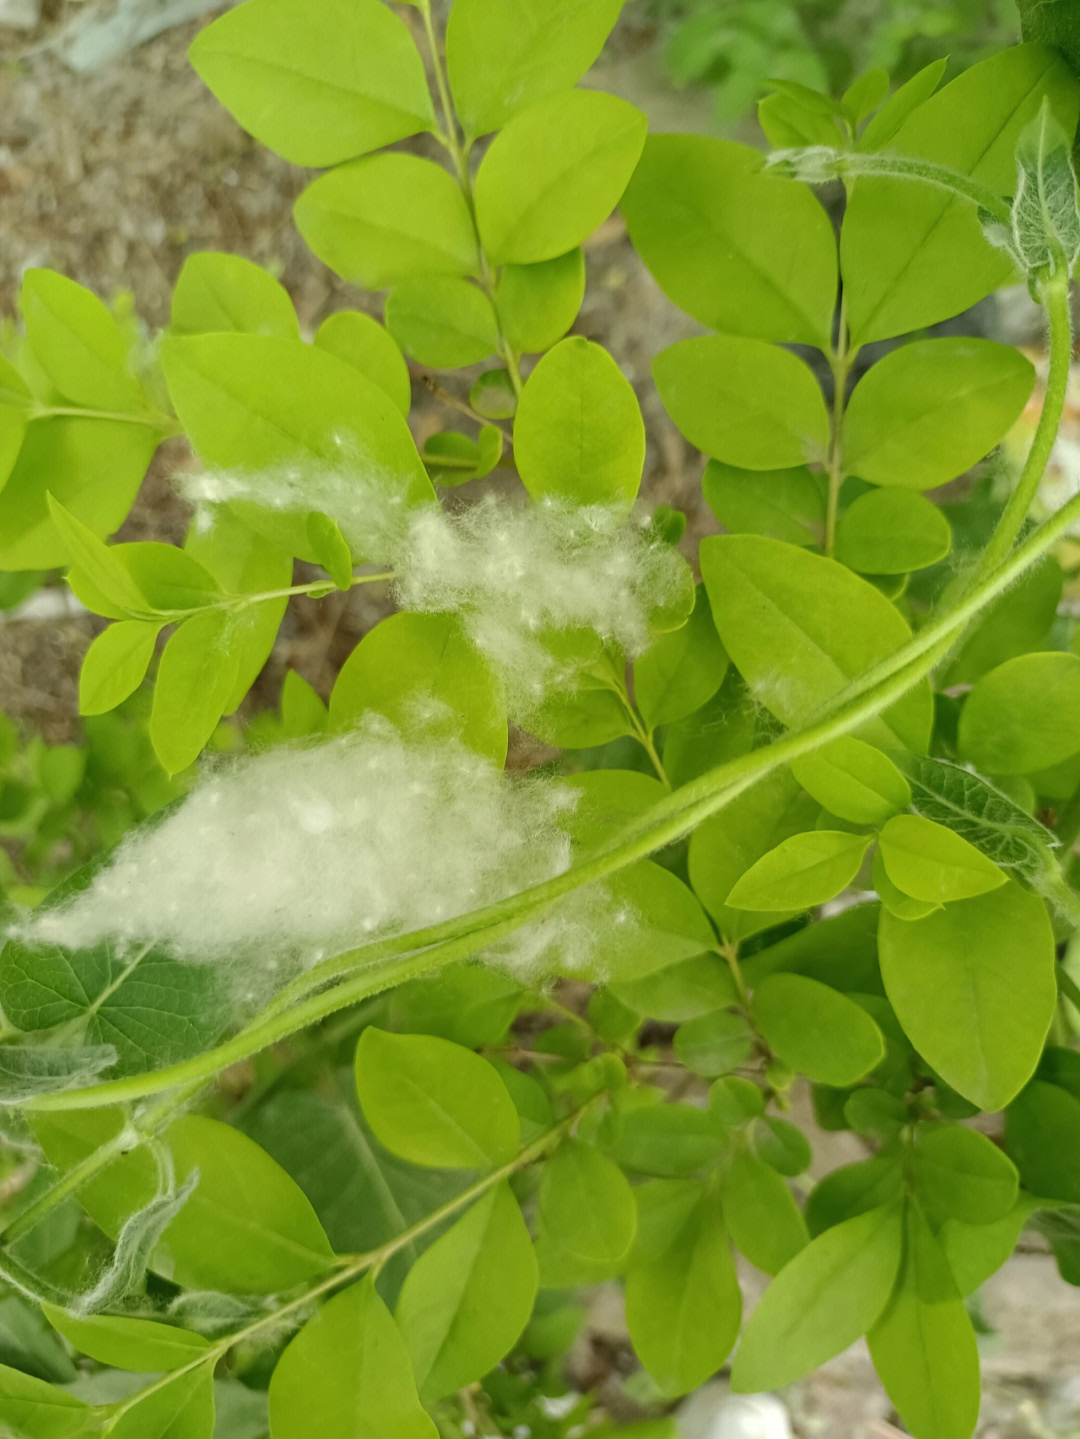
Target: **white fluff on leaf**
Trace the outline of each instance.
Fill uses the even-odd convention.
[[[286,468],[249,474],[212,473],[181,478],[186,497],[206,507],[241,499],[275,510],[302,514],[315,509],[335,520],[353,551],[395,572],[394,597],[405,610],[458,613],[470,638],[503,675],[512,717],[523,721],[552,690],[570,688],[592,658],[584,646],[556,654],[548,640],[564,632],[587,630],[634,658],[651,643],[650,611],[675,600],[687,581],[686,564],[672,547],[647,529],[647,517],[626,515],[625,506],[577,505],[552,497],[524,503],[491,492],[472,506],[449,510],[435,503],[406,509],[381,480],[325,465]]]
[[[209,770],[171,815],[126,837],[89,887],[53,909],[31,913],[8,933],[27,942],[53,942],[74,950],[112,941],[122,949],[149,942],[186,961],[236,960],[242,1001],[259,1003],[262,988],[320,960],[373,939],[416,929],[474,910],[562,873],[572,864],[571,843],[558,821],[577,800],[571,791],[538,779],[511,780],[491,763],[457,743],[408,744],[384,718],[369,715],[353,734],[309,744],[280,746]],[[593,957],[612,907],[601,889],[576,890],[484,953],[520,972],[581,967]]]

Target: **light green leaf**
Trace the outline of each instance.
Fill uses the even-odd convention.
[[[1001,597],[981,611],[967,637],[946,663],[942,676],[943,687],[972,683],[989,670],[1015,656],[1040,649],[1055,619],[1063,588],[1063,575],[1060,563],[1053,555],[1048,555],[1028,569]]]
[[[368,1025],[361,1036],[355,1059],[357,1088],[364,1113],[377,1137],[391,1152],[420,1165],[454,1168],[486,1168],[509,1161],[516,1153],[521,1133],[516,1109],[497,1072],[479,1055],[441,1038],[424,1035],[393,1035]]]
[[[980,1397],[979,1357],[973,1325],[948,1271],[947,1260],[916,1204],[907,1203],[908,1237],[900,1277],[888,1304],[867,1337],[873,1364],[894,1406],[914,1439],[970,1439],[977,1423]],[[929,1292],[940,1296],[934,1303],[928,1299]]]
[[[55,1385],[5,1365],[0,1365],[0,1405],[4,1420],[32,1439],[79,1439],[96,1431],[99,1427],[92,1410],[85,1402]]]
[[[723,1217],[735,1248],[766,1274],[775,1275],[808,1243],[809,1238],[804,1220],[785,1180],[773,1167],[746,1149],[738,1148],[724,1173],[722,1184]]]
[[[328,516],[317,511],[312,511],[307,516],[306,527],[310,544],[318,564],[328,573],[340,591],[348,591],[352,586],[353,565],[351,551],[337,523]]]
[[[835,561],[758,535],[707,537],[700,545],[701,570],[722,644],[755,696],[786,725],[798,724],[869,667],[907,642],[911,632],[897,610],[879,591]],[[922,685],[859,730],[859,737],[883,746],[925,750],[933,717],[930,689]]]
[[[809,365],[791,352],[759,340],[717,335],[683,339],[656,354],[652,373],[664,406],[679,430],[702,452],[729,464],[752,470],[770,470],[822,459],[828,443],[829,421],[823,395]]]
[[[152,1320],[121,1315],[98,1315],[76,1317],[50,1305],[43,1305],[42,1309],[50,1324],[80,1352],[104,1364],[134,1372],[167,1372],[187,1366],[211,1346],[204,1336],[176,1326]]]
[[[435,498],[403,414],[384,391],[349,364],[320,348],[282,337],[233,334],[167,337],[162,347],[162,359],[172,399],[194,447],[207,465],[248,472],[283,463],[310,460],[337,466],[346,465],[385,478],[388,496],[396,493],[412,506]],[[240,517],[265,527],[274,514],[251,503],[233,505]],[[308,559],[304,516],[298,516],[286,535],[298,543],[294,553]]]
[[[113,560],[125,570],[152,610],[162,613],[195,609],[212,604],[221,597],[222,591],[211,573],[190,553],[174,545],[155,542],[137,542],[111,546],[109,552]]]
[[[171,329],[174,334],[188,334],[218,331],[234,331],[259,334],[276,334],[299,339],[299,323],[288,292],[267,270],[240,255],[203,251],[187,255],[175,284],[171,305]],[[261,7],[267,0],[253,0]]]
[[[607,219],[618,202],[640,156],[648,124],[644,114],[624,100],[597,91],[573,90],[536,101],[510,121],[491,143],[475,177],[474,190],[477,228],[487,257],[494,263],[532,264],[553,259],[576,247]]]
[[[112,1439],[212,1439],[215,1423],[213,1366],[209,1364],[185,1373],[179,1373],[159,1386],[151,1384],[144,1397],[137,1395],[125,1402],[118,1420],[108,1431]]]
[[[551,494],[583,504],[624,501],[629,505],[639,490],[645,454],[645,430],[635,393],[606,349],[577,335],[560,342],[537,363],[520,396],[514,427],[515,460],[523,483],[534,499]]]
[[[677,1181],[650,1185],[638,1190],[640,1238],[632,1254],[625,1281],[627,1325],[634,1348],[646,1369],[667,1397],[683,1394],[697,1387],[720,1368],[735,1342],[741,1317],[741,1295],[718,1202],[695,1184]]]
[[[810,188],[761,173],[764,158],[757,149],[727,141],[689,135],[653,135],[647,140],[641,160],[621,202],[632,244],[672,302],[704,324],[724,333],[780,342],[804,342],[826,349],[830,343],[837,288],[836,245],[830,221]]]
[[[887,756],[872,746],[847,735],[791,762],[791,772],[802,787],[829,812],[854,824],[880,824],[892,814],[907,807],[911,801],[911,790],[906,779]]]
[[[899,889],[913,898],[937,905],[986,893],[1006,883],[1007,877],[994,863],[966,840],[948,828],[917,814],[900,814],[888,820],[879,836],[880,851],[886,874]]]
[[[893,883],[885,868],[880,849],[875,849],[872,862],[872,885],[883,907],[898,919],[909,920],[920,919],[942,907],[938,902],[920,900],[906,894]]]
[[[532,1313],[537,1287],[537,1260],[520,1209],[507,1183],[502,1183],[489,1190],[421,1256],[407,1276],[396,1306],[396,1317],[409,1350],[421,1398],[440,1398],[483,1376],[512,1349]]]
[[[124,613],[143,613],[152,608],[146,596],[112,549],[103,543],[91,530],[49,493],[46,497],[52,521],[73,564],[87,575],[93,585],[106,599],[109,604]]]
[[[581,307],[585,289],[585,264],[582,250],[577,247],[565,254],[535,265],[502,265],[494,299],[502,333],[512,349],[519,352],[536,353],[547,351],[557,343],[571,327]]]
[[[710,459],[701,480],[705,501],[728,533],[757,533],[798,545],[821,544],[825,523],[825,499],[821,481],[804,466],[766,472],[742,469]]]
[[[888,97],[867,124],[858,139],[856,148],[861,151],[873,151],[883,147],[911,112],[931,96],[936,89],[947,67],[948,59],[944,57],[922,68]]]
[[[715,935],[697,896],[678,876],[651,860],[641,860],[610,876],[605,885],[612,918],[622,912],[633,916],[623,927],[617,943],[602,951],[592,981],[634,980],[672,963],[695,956],[715,945]]]
[[[737,996],[730,970],[718,955],[701,954],[669,965],[639,979],[614,982],[608,987],[613,995],[636,1012],[666,1023],[678,1023],[711,1013],[726,1004],[735,1002]]]
[[[17,370],[7,359],[0,355],[0,489],[5,484],[16,462],[26,431],[33,399],[30,391]]]
[[[695,607],[685,625],[658,637],[653,644],[633,665],[634,700],[649,730],[693,714],[714,695],[722,683],[728,667],[728,659],[718,638],[705,591],[700,585],[695,592]]]
[[[1020,774],[1040,770],[1061,762],[1080,751],[1080,735],[1075,718],[1080,709],[1080,657],[1070,653],[1050,651],[1022,655],[1003,663],[978,680],[963,704],[958,731],[959,748],[977,767],[992,774]]]
[[[842,1088],[856,1083],[878,1064],[885,1054],[884,1038],[870,1015],[846,995],[801,974],[774,973],[765,977],[755,988],[753,1002],[755,1020],[770,1049],[793,1070],[818,1082]]]
[[[363,312],[346,310],[333,313],[324,320],[315,334],[314,343],[352,366],[387,393],[404,415],[408,415],[411,404],[411,382],[407,365],[395,340],[377,320]]]
[[[363,637],[340,671],[330,698],[329,723],[332,731],[345,730],[370,710],[385,716],[407,736],[427,740],[453,737],[502,766],[505,761],[508,741],[503,687],[496,673],[466,637],[455,615],[401,612],[386,617]],[[418,699],[439,703],[417,707]]]
[[[198,1170],[198,1183],[169,1226],[154,1255],[153,1268],[185,1287],[221,1290],[229,1293],[268,1294],[310,1282],[332,1270],[333,1252],[308,1200],[290,1177],[258,1145],[230,1125],[191,1114],[174,1121],[160,1137],[172,1157],[178,1186]],[[79,1189],[78,1196],[93,1219],[111,1237],[116,1237],[129,1213],[146,1205],[158,1191],[158,1165],[144,1145],[126,1153]],[[35,1115],[34,1131],[51,1162],[67,1171],[122,1128],[123,1118],[115,1109]]]
[[[385,310],[385,325],[406,355],[424,365],[439,369],[454,369],[478,363],[497,352],[499,339],[496,316],[490,300],[477,285],[455,276],[413,276],[395,287],[387,298]]]
[[[999,443],[1022,412],[1034,385],[1034,366],[1014,348],[983,339],[952,337],[912,342],[892,350],[867,371],[851,394],[844,420],[843,453],[845,470],[873,484],[904,486],[921,491],[940,486],[967,470]]]
[[[951,1218],[972,1224],[992,1223],[1002,1219],[1013,1210],[1018,1194],[1018,1176],[1016,1168],[1003,1152],[983,1133],[955,1124],[920,1125],[917,1130],[912,1162],[915,1192],[928,1218],[938,1225]]]
[[[437,1429],[419,1403],[408,1350],[370,1275],[329,1300],[290,1342],[274,1369],[269,1388],[270,1423],[275,1439],[308,1439],[316,1402],[320,1439],[436,1439]]]
[[[503,127],[519,110],[552,93],[569,90],[596,61],[625,0],[551,0],[539,10],[525,0],[458,0],[451,11],[446,30],[446,58],[449,80],[456,110],[470,139]]]
[[[463,193],[451,174],[433,161],[405,153],[396,152],[350,161],[317,178],[301,195],[294,208],[294,221],[314,254],[344,279],[370,290],[385,288],[411,275],[438,274],[461,276],[479,273],[476,237]]]
[[[916,491],[895,487],[869,491],[855,500],[842,514],[837,529],[835,555],[840,562],[864,574],[902,574],[935,564],[949,553],[952,541],[950,526],[939,508]]]
[[[1072,1203],[1080,1203],[1080,1100],[1060,1086],[1037,1078],[1027,1085],[1007,1108],[1005,1135],[1007,1152],[1014,1162],[1025,1188],[1039,1195]]]
[[[30,269],[25,272],[20,297],[27,338],[34,357],[62,398],[73,404],[91,409],[146,415],[144,424],[153,425],[146,396],[130,364],[130,343],[106,306],[92,292],[57,272],[45,269]]]
[[[960,1294],[965,1297],[972,1294],[1003,1266],[1015,1250],[1021,1232],[1028,1224],[1034,1211],[1040,1207],[1040,1201],[1033,1196],[1022,1193],[1012,1211],[1001,1220],[985,1224],[968,1224],[951,1218],[939,1227],[936,1236],[945,1253],[949,1267]]]
[[[96,636],[84,658],[79,677],[79,714],[101,714],[113,709],[137,689],[145,676],[154,652],[161,625],[136,621],[117,621]]]
[[[731,1374],[731,1386],[737,1392],[755,1392],[779,1388],[804,1376],[846,1349],[875,1324],[889,1300],[899,1266],[903,1247],[901,1211],[897,1205],[870,1210],[829,1228],[795,1256],[773,1281],[744,1330]]]
[[[841,233],[841,257],[852,342],[859,345],[928,326],[963,311],[1011,278],[1012,261],[985,243],[974,204],[941,190],[902,179],[861,176],[851,191]],[[1080,86],[1061,57],[1047,47],[1027,45],[1004,49],[968,69],[913,111],[886,143],[889,151],[925,159],[971,176],[998,194],[1011,193],[1015,182],[1014,148],[1022,128],[1037,114],[1043,94],[1049,95],[1055,114],[1070,132],[1076,125]]]
[[[727,1074],[748,1060],[754,1049],[754,1037],[744,1016],[723,1009],[691,1018],[680,1025],[674,1037],[673,1046],[677,1058],[688,1070],[711,1077]]]
[[[818,830],[789,837],[759,859],[739,879],[724,901],[728,907],[761,911],[786,911],[807,909],[834,897],[849,885],[857,875],[871,836],[832,830]]]
[[[231,646],[229,615],[223,610],[210,610],[184,621],[166,643],[158,666],[149,731],[155,752],[168,774],[175,774],[193,764],[221,719],[238,674],[238,658]]]
[[[637,1211],[632,1190],[619,1168],[593,1146],[573,1137],[564,1141],[544,1166],[538,1197],[539,1214],[552,1243],[576,1257],[606,1265],[616,1265],[627,1255],[636,1233]]]
[[[435,118],[421,58],[405,24],[377,0],[323,0],[316,19],[302,0],[248,0],[247,4],[225,13],[199,34],[189,50],[191,64],[218,99],[256,139],[296,165],[330,166],[435,127]]]
[[[1009,1102],[1034,1072],[1057,1004],[1053,933],[1042,901],[1013,882],[987,893],[955,902],[921,919],[906,922],[883,911],[879,931],[881,972],[889,1000],[912,1044],[955,1090],[984,1110],[995,1111]]]

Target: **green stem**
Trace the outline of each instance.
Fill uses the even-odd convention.
[[[104,411],[72,406],[55,406],[42,404],[34,407],[29,415],[32,420],[60,417],[73,417],[129,423],[160,430],[166,439],[184,434],[183,428],[173,417],[153,412],[138,414]]]
[[[270,591],[236,595],[228,593],[201,606],[178,609],[140,611],[132,610],[124,611],[130,618],[161,625],[181,623],[185,619],[204,613],[208,609],[239,610],[272,600],[300,595],[317,595],[338,589],[333,579],[323,579]],[[395,570],[370,574],[353,574],[349,588],[362,584],[386,581],[396,578]]]
[[[826,463],[828,482],[824,553],[828,556],[834,555],[840,489],[845,477],[842,464],[842,436],[847,382],[856,352],[849,352],[846,313],[846,293],[842,290],[839,310],[837,347],[829,356],[834,386],[829,445]]]
[[[767,167],[783,175],[811,184],[826,184],[837,178],[845,179],[861,174],[914,180],[942,189],[973,202],[987,211],[1003,224],[1011,227],[1011,211],[1007,201],[969,176],[929,161],[905,156],[840,150],[825,146],[778,151],[767,160]]]

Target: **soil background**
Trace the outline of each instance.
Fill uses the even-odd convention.
[[[173,28],[90,71],[76,74],[59,56],[70,22],[110,15],[108,3],[46,4],[35,27],[25,28],[35,0],[0,0],[0,15],[21,16],[19,29],[0,27],[0,324],[14,317],[22,273],[31,266],[49,266],[90,287],[109,303],[125,292],[150,332],[168,324],[171,290],[186,254],[205,249],[237,252],[269,268],[289,290],[306,336],[337,308],[360,308],[382,317],[380,300],[341,282],[310,254],[291,221],[292,204],[313,174],[287,164],[253,142],[211,96],[185,60],[189,41],[215,14]],[[984,1336],[984,1395],[980,1439],[1080,1439],[1080,1294],[1064,1285],[1037,1237],[1025,1236],[1021,1251],[979,1295],[980,1312],[994,1332]],[[587,296],[574,331],[607,345],[638,392],[649,438],[642,497],[687,511],[686,554],[718,527],[700,499],[701,460],[669,423],[648,380],[654,353],[701,328],[674,309],[636,258],[617,214],[587,243]],[[76,682],[81,659],[100,622],[79,613],[65,614],[0,618],[0,709],[59,742],[77,733]],[[326,696],[340,664],[383,611],[368,586],[349,595],[291,605],[270,662],[246,705],[252,710],[275,703],[285,669],[295,667]],[[836,1439],[884,1439],[902,1433],[860,1344],[785,1395],[796,1435]],[[623,96],[647,111],[652,129],[716,132],[707,94],[675,91],[665,78],[653,30],[631,2],[589,83]],[[191,461],[183,442],[170,442],[159,452],[121,537],[182,541],[189,515],[175,497],[168,477]],[[625,1335],[616,1293],[603,1288],[594,1299],[591,1328],[574,1360],[582,1372],[609,1365],[603,1388],[614,1396]],[[1021,304],[1014,314],[992,303],[957,325],[1015,341],[1029,337],[1030,316]],[[456,422],[414,367],[413,431],[418,441]],[[816,1135],[816,1173],[864,1155],[851,1135]],[[436,380],[461,397],[468,388],[457,374]],[[746,1269],[747,1298],[762,1292],[763,1278]],[[729,138],[756,139],[757,128],[751,123]],[[710,1390],[714,1403],[726,1393],[722,1377]],[[400,7],[405,21],[419,28],[415,9]],[[530,761],[529,745],[519,741],[517,762]],[[796,1117],[812,1127],[807,1105]]]

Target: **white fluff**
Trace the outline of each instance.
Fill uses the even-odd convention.
[[[21,940],[80,948],[108,941],[124,949],[149,942],[187,961],[232,960],[252,992],[237,997],[256,1004],[297,969],[377,937],[408,931],[460,915],[564,872],[572,862],[571,843],[557,821],[577,800],[570,790],[537,780],[511,780],[493,764],[456,743],[408,745],[386,720],[370,715],[353,734],[312,744],[280,746],[207,772],[174,812],[156,825],[131,832],[89,888],[53,910],[33,912],[7,932]],[[519,971],[579,967],[593,955],[604,928],[600,918],[610,909],[602,890],[576,891],[486,953]]]
[[[524,721],[553,689],[572,687],[585,661],[552,654],[544,642],[545,633],[588,629],[634,658],[651,642],[649,615],[652,607],[672,601],[686,582],[686,566],[674,549],[646,531],[646,518],[628,517],[622,506],[580,506],[550,497],[524,504],[491,492],[471,507],[448,511],[437,503],[406,510],[385,479],[327,465],[288,468],[249,474],[214,473],[180,478],[185,495],[203,508],[242,499],[279,511],[301,514],[315,509],[335,519],[353,551],[395,572],[394,598],[407,611],[458,612],[471,639],[503,675],[511,717]]]

